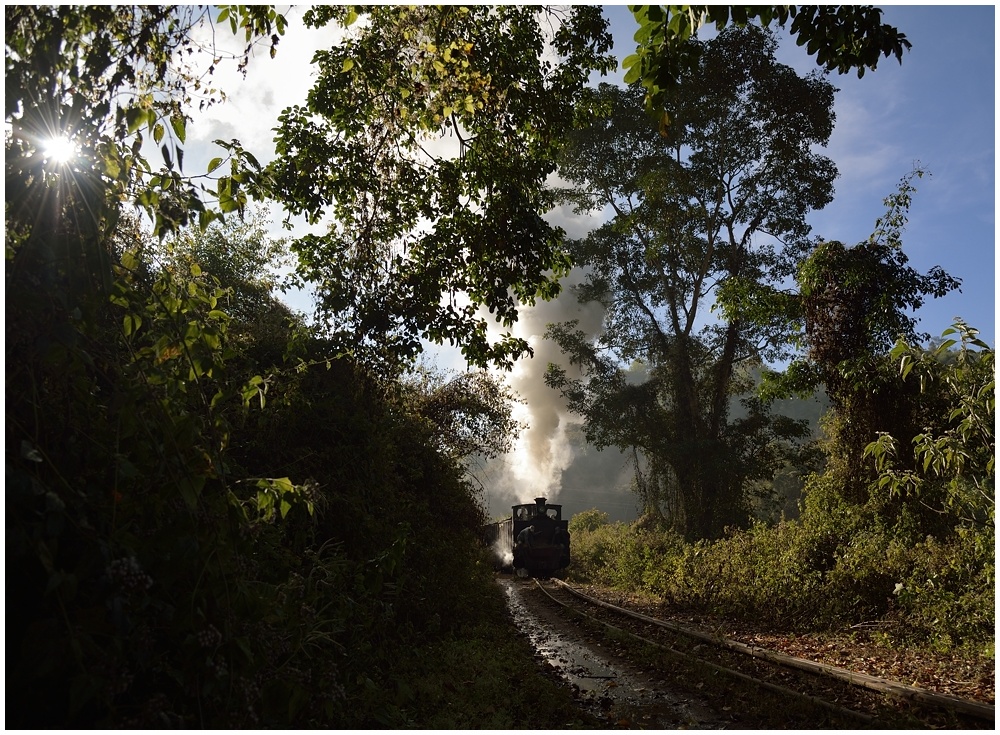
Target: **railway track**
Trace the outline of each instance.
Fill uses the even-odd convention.
[[[995,706],[941,694],[732,641],[620,607],[589,596],[557,579],[543,584],[536,581],[538,594],[591,635],[599,633],[665,678],[703,694],[715,692],[723,709],[739,708],[765,727],[786,727],[791,722],[809,721],[814,727],[875,728],[943,727],[969,729],[994,728]]]

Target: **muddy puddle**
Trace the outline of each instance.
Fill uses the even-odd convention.
[[[598,642],[581,639],[572,627],[544,606],[533,604],[521,592],[534,586],[534,582],[506,578],[499,580],[505,590],[508,606],[519,628],[526,634],[536,651],[536,655],[555,669],[574,693],[581,706],[615,727],[645,729],[717,729],[732,726],[732,722],[691,699],[689,695],[673,693],[664,685],[619,658]]]

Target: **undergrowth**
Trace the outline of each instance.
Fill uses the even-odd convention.
[[[583,529],[571,521],[574,561],[570,571],[573,579],[652,594],[678,607],[696,609],[736,619],[759,628],[798,631],[844,630],[856,625],[874,629],[893,641],[950,650],[966,647],[992,656],[995,626],[995,565],[993,528],[963,529],[945,538],[906,538],[899,528],[888,526],[870,509],[837,503],[821,512],[815,506],[824,491],[821,480],[814,480],[809,490],[814,496],[802,518],[771,525],[761,523],[713,542],[687,543],[671,530],[654,530],[618,523]]]
[[[457,462],[438,450],[425,423],[401,408],[386,385],[344,358],[327,361],[323,341],[280,330],[250,332],[234,350],[226,314],[215,307],[225,290],[199,269],[151,273],[135,258],[122,257],[111,304],[97,305],[86,323],[58,300],[12,280],[8,312],[6,469],[7,725],[16,728],[232,728],[519,727],[530,721],[546,728],[580,724],[568,695],[543,676],[511,623],[478,536],[483,514]],[[285,366],[266,362],[282,344],[296,356]]]

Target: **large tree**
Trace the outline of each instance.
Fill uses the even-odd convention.
[[[333,218],[326,232],[297,239],[292,246],[300,259],[299,278],[317,291],[318,315],[342,350],[383,365],[415,356],[423,339],[458,345],[470,363],[510,366],[512,360],[531,351],[526,342],[506,334],[492,342],[481,309],[487,309],[504,329],[516,321],[518,305],[554,296],[568,265],[561,231],[542,219],[552,202],[544,186],[592,72],[613,68],[606,23],[598,7],[547,9],[535,6],[385,6],[368,8],[361,19],[351,7],[321,7],[305,14],[307,25],[339,24],[347,28],[346,40],[316,54],[317,78],[305,104],[282,112],[276,140],[278,157],[272,167],[277,193],[290,212],[318,223],[326,214]]]
[[[730,421],[730,405],[751,365],[786,355],[786,323],[779,317],[767,322],[733,315],[716,322],[709,313],[719,300],[751,302],[791,275],[807,241],[806,213],[831,201],[836,168],[814,149],[826,143],[833,129],[833,87],[820,76],[801,77],[774,59],[776,43],[771,33],[750,27],[728,29],[713,41],[698,45],[698,69],[670,98],[677,120],[665,138],[643,111],[642,90],[602,86],[596,96],[607,112],[573,136],[560,173],[576,186],[567,195],[585,210],[609,208],[613,217],[573,246],[574,259],[590,273],[578,293],[581,300],[597,300],[607,309],[604,330],[593,339],[564,324],[550,333],[585,372],[583,381],[570,381],[557,368],[550,373],[549,384],[561,388],[588,420],[588,432],[601,444],[641,448],[666,491],[651,494],[652,498],[674,497],[674,522],[693,538],[717,535],[725,526],[747,521],[747,490],[754,481],[767,479],[778,460],[775,444],[796,433],[792,423],[769,417],[765,405],[749,401],[745,418]],[[649,379],[641,385],[625,379],[622,367],[635,361],[647,365]]]

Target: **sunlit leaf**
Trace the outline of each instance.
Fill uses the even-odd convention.
[[[140,316],[136,314],[126,314],[123,319],[123,331],[126,336],[130,336],[139,329],[142,323],[142,320]]]
[[[170,122],[173,130],[178,139],[182,143],[184,143],[186,138],[186,121],[184,117],[180,115],[172,115],[170,118]]]

